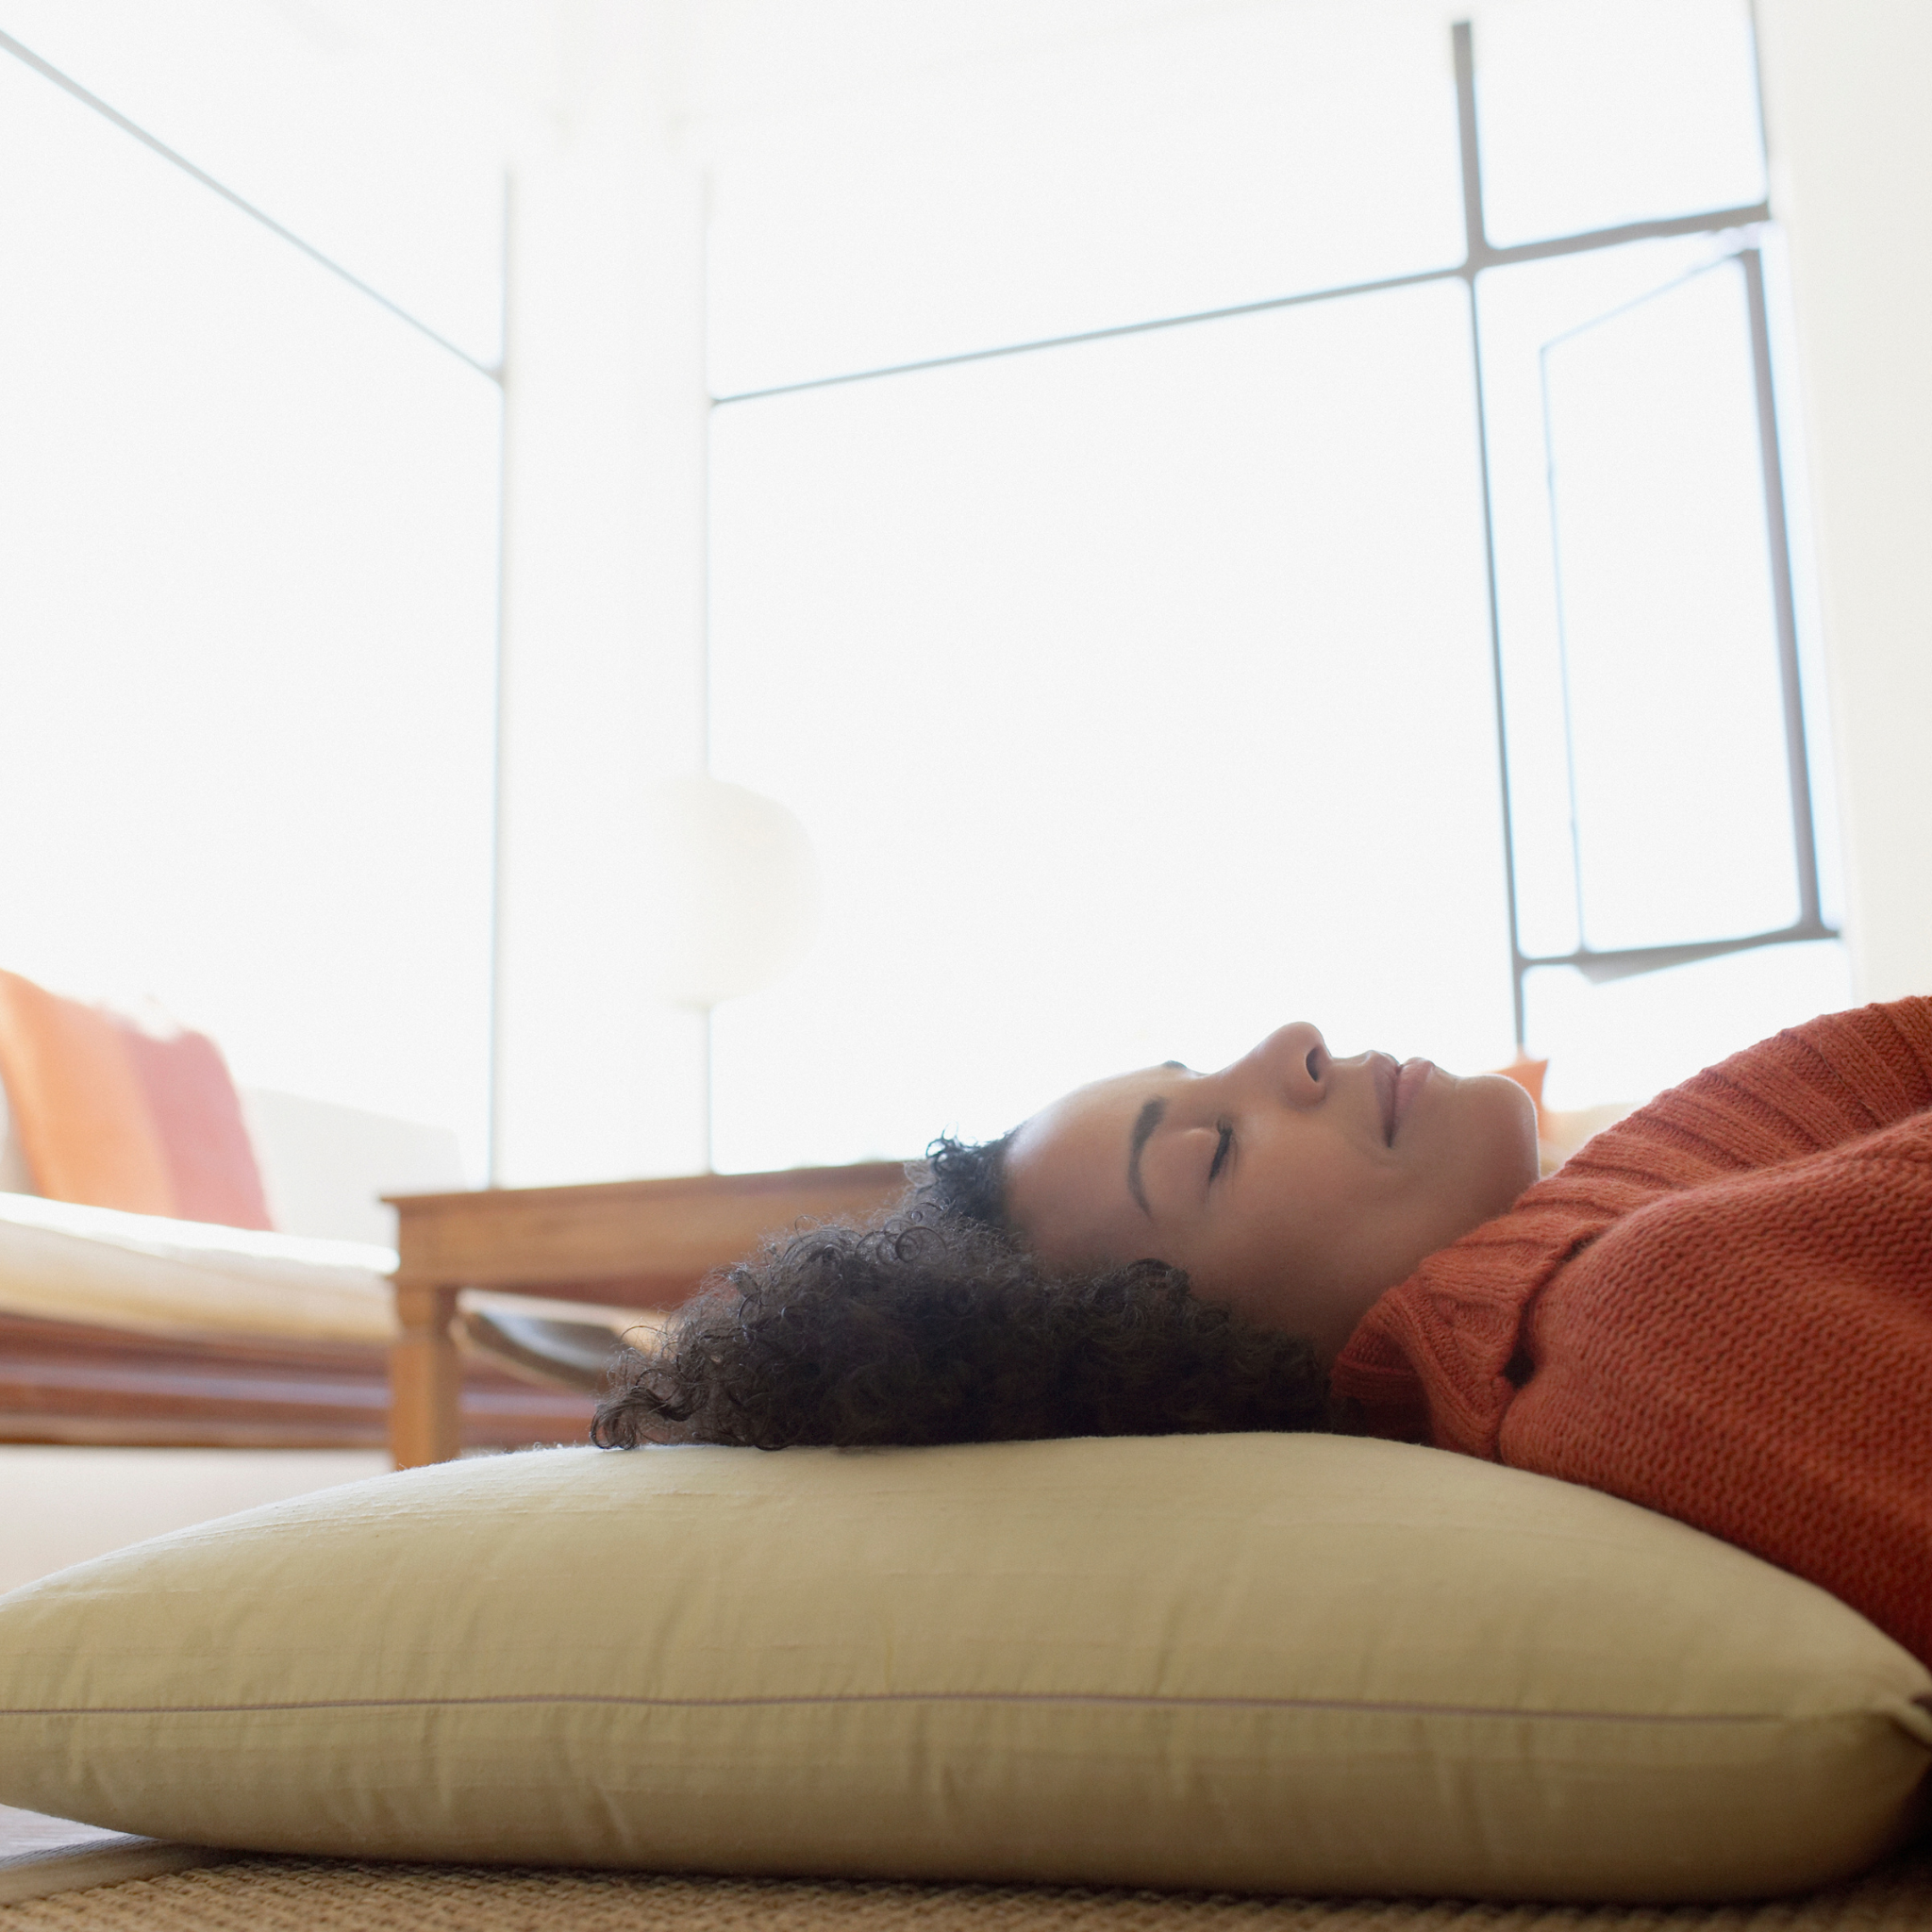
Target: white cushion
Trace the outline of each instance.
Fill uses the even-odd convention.
[[[1693,1900],[1807,1887],[1853,1871],[1897,1840],[1932,1760],[1932,1673],[1817,1588],[1691,1530],[1597,1493],[1433,1451],[1323,1437],[1236,1436],[1046,1442],[888,1452],[552,1451],[437,1466],[254,1511],[99,1559],[0,1598],[0,1802],[158,1837],[243,1848],[363,1857],[1299,1891]]]
[[[250,1336],[385,1342],[396,1332],[388,1273],[396,1266],[393,1251],[362,1243],[320,1240],[175,1220],[16,1194],[0,1194],[0,1312],[169,1335]]]
[[[29,1193],[33,1192],[33,1182],[8,1096],[4,1081],[0,1081],[0,1193],[13,1192]]]
[[[397,1264],[395,1251],[370,1244],[239,1229],[0,1192],[0,1312],[184,1338],[245,1336],[282,1341],[320,1340],[387,1344],[397,1335],[390,1276]],[[463,1291],[462,1305],[498,1312],[599,1325],[617,1336],[663,1323],[665,1316],[590,1303],[487,1291]]]

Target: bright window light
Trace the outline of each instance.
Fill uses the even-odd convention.
[[[714,767],[784,799],[808,824],[825,869],[824,936],[799,974],[716,1014],[717,1161],[739,1169],[914,1152],[942,1126],[992,1134],[1068,1085],[1170,1057],[1214,1066],[1288,1017],[1313,1017],[1342,1052],[1376,1045],[1482,1067],[1509,1055],[1510,993],[1466,296],[1453,282],[722,409],[714,425]]]
[[[1541,356],[1586,942],[1600,950],[1744,935],[1795,924],[1801,908],[1791,843],[1762,835],[1791,818],[1776,636],[1743,269],[1727,258],[1551,341]]]
[[[710,327],[711,387],[721,394],[1441,267],[1462,254],[1455,98],[1447,36],[1434,19],[1364,9],[1275,6],[1186,9],[1124,30],[1048,32],[1031,48],[903,75],[889,89],[830,95],[723,128],[713,175]]]
[[[1766,192],[1750,0],[1493,0],[1471,9],[1478,50],[1477,91],[1489,240],[1498,246],[1762,201]]]
[[[1573,968],[1532,970],[1525,984],[1529,1029],[1538,1052],[1550,1059],[1544,1099],[1557,1108],[1591,1106],[1607,1099],[1641,1099],[1687,1078],[1702,1068],[1806,1018],[1848,1007],[1853,999],[1846,950],[1838,941],[1765,947],[1594,985]]]
[[[240,1080],[458,1127],[479,1167],[486,1087],[498,393],[492,385],[11,59],[0,58],[0,258],[15,297],[0,307],[0,361],[15,375],[0,394],[0,961],[62,991],[152,995],[221,1041]]]
[[[446,66],[420,59],[408,68],[358,56],[355,37],[323,7],[223,0],[8,0],[0,25],[9,36],[473,357],[491,363],[501,350],[503,191],[501,159],[474,104]]]
[[[987,1135],[1073,1083],[1166,1056],[1213,1065],[1288,1016],[1314,1018],[1342,1051],[1375,1044],[1474,1068],[1507,1057],[1514,1015],[1480,461],[1467,287],[1455,279],[1042,351],[1026,341],[1448,267],[1462,257],[1462,189],[1447,15],[1284,3],[1175,12],[929,63],[911,79],[823,79],[717,130],[711,292],[714,753],[720,774],[776,793],[805,818],[826,862],[826,940],[797,979],[718,1012],[715,1122],[722,1166],[907,1154],[941,1126]],[[1476,284],[1520,944],[1525,956],[1756,934],[1795,922],[1794,824],[1757,382],[1737,249],[1775,252],[1760,230],[1653,240],[1481,271]],[[1765,193],[1749,15],[1743,0],[1491,0],[1471,9],[1488,240],[1525,245],[1591,229],[1752,208]],[[1828,940],[1618,978],[1535,968],[1524,984],[1526,1036],[1568,1104],[1639,1097],[1735,1045],[1842,998],[1844,953]],[[1020,353],[778,395],[747,392],[990,349]]]
[[[1708,237],[1688,237],[1494,269],[1477,282],[1501,632],[1507,705],[1519,921],[1525,950],[1533,955],[1569,952],[1581,944],[1572,826],[1571,708],[1566,698],[1543,363],[1544,348],[1711,263],[1714,245]],[[1573,606],[1592,566],[1613,575],[1626,560],[1598,545],[1577,555]],[[1641,491],[1661,491],[1681,509],[1670,477],[1644,476]],[[1762,493],[1754,452],[1738,485]],[[1591,464],[1597,453],[1586,438],[1574,449],[1573,467]],[[1606,486],[1614,493],[1627,478],[1612,467]],[[1593,532],[1587,517],[1574,538],[1587,545]],[[1647,570],[1626,570],[1635,584],[1648,581]],[[1641,391],[1645,372],[1641,363],[1630,374]]]

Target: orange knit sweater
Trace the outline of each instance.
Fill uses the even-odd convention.
[[[1505,1213],[1437,1254],[1373,1307],[1337,1362],[1333,1384],[1373,1433],[1414,1440],[1597,1488],[1682,1520],[1818,1582],[1932,1664],[1932,998],[1826,1016],[1765,1041],[1694,1077],[1597,1138]]]

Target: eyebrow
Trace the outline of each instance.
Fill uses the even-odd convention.
[[[1144,1147],[1164,1116],[1168,1103],[1164,1097],[1157,1096],[1146,1101],[1139,1111],[1130,1134],[1126,1175],[1129,1192],[1143,1213],[1152,1219],[1152,1212],[1144,1190],[1141,1169]]]

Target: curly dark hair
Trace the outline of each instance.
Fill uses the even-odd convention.
[[[974,1146],[947,1138],[934,1142],[900,1204],[871,1224],[812,1224],[768,1243],[709,1285],[654,1346],[625,1352],[591,1431],[601,1447],[688,1441],[747,1446],[926,1444],[1080,1436],[1317,1429],[1327,1425],[1326,1377],[1307,1342],[1252,1325],[1191,1295],[1185,1272],[1153,1259],[1078,1272],[1050,1270],[1027,1254],[1005,1217],[1004,1140]]]

